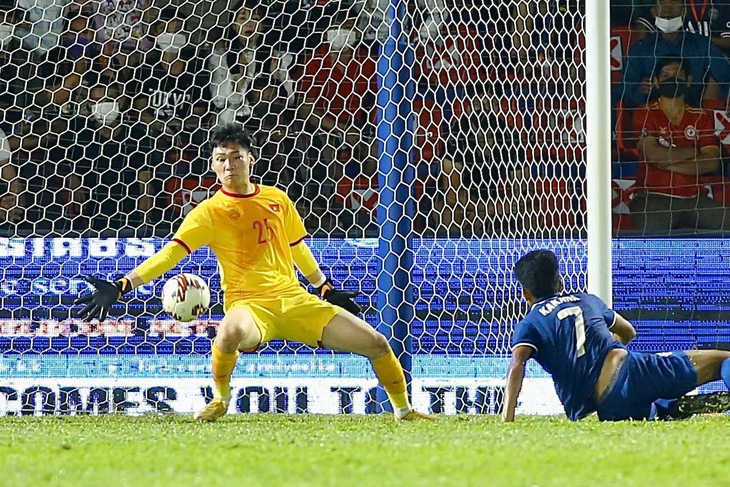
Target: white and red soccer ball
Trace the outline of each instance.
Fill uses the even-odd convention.
[[[161,297],[163,310],[175,319],[181,322],[188,322],[195,319],[207,311],[210,305],[210,290],[206,282],[199,276],[187,273],[183,273],[171,278],[164,284]]]

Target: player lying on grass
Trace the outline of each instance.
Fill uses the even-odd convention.
[[[637,335],[633,326],[596,296],[582,293],[562,294],[563,286],[556,255],[546,249],[525,254],[515,265],[515,275],[523,289],[523,296],[531,305],[529,313],[515,328],[512,338],[512,358],[507,377],[507,387],[502,420],[513,422],[518,398],[522,386],[526,362],[532,357],[552,376],[557,393],[570,420],[578,420],[596,411],[600,420],[618,421],[623,420],[679,419],[703,412],[724,412],[730,409],[730,393],[725,392],[692,396],[684,396],[701,384],[721,379],[730,388],[730,352],[715,350],[694,350],[653,354],[628,351],[625,346]]]
[[[195,415],[196,420],[213,421],[226,414],[230,400],[230,379],[240,351],[254,351],[262,344],[276,338],[301,342],[310,346],[355,353],[369,358],[376,374],[388,394],[397,419],[414,420],[429,418],[412,410],[408,399],[404,372],[385,337],[357,316],[361,309],[353,299],[357,293],[337,290],[323,274],[304,240],[307,233],[294,205],[284,192],[276,188],[252,183],[249,178],[254,160],[251,137],[235,123],[215,129],[211,136],[212,166],[223,188],[188,214],[169,243],[125,277],[113,283],[90,277],[86,279],[95,286],[95,292],[77,299],[77,303],[88,304],[77,314],[84,319],[105,318],[111,305],[134,288],[161,276],[198,248],[208,245],[217,257],[221,275],[225,314],[212,347],[212,371],[215,384],[214,399]],[[315,288],[321,299],[303,290],[297,279],[294,264]]]

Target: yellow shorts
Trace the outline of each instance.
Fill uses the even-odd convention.
[[[262,337],[261,345],[273,339],[281,339],[303,343],[313,347],[321,346],[323,331],[333,317],[342,311],[340,307],[329,303],[317,297],[302,289],[301,291],[289,296],[270,299],[244,299],[236,301],[227,306],[227,311],[236,307],[243,307],[251,313]]]

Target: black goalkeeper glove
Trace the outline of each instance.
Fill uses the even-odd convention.
[[[81,296],[74,301],[74,305],[87,304],[84,308],[77,312],[76,315],[86,321],[90,321],[97,316],[101,322],[106,318],[110,308],[120,297],[128,292],[132,289],[131,283],[125,278],[112,282],[105,281],[92,276],[85,276],[85,280],[95,287],[95,292]]]
[[[353,299],[360,293],[355,291],[348,291],[336,290],[331,280],[327,279],[324,284],[316,289],[317,293],[321,298],[330,303],[341,307],[351,313],[356,315],[362,312],[362,308]]]

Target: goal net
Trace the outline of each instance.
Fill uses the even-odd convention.
[[[19,0],[15,8],[3,11],[3,173],[2,302],[0,410],[6,414],[51,414],[193,412],[212,396],[209,350],[223,312],[216,261],[208,250],[198,250],[173,270],[197,273],[209,281],[214,297],[211,312],[193,323],[181,324],[160,312],[161,279],[137,289],[105,322],[84,323],[73,316],[71,300],[89,289],[82,275],[121,276],[162,246],[188,211],[218,188],[206,142],[211,127],[226,122],[240,122],[256,139],[255,180],[285,189],[305,221],[316,258],[339,286],[360,291],[366,321],[393,337],[379,312],[377,275],[384,268],[377,249],[382,240],[377,218],[379,190],[379,162],[382,152],[407,151],[411,208],[401,217],[410,220],[409,248],[414,258],[406,293],[413,292],[413,316],[398,348],[409,372],[414,405],[425,411],[495,413],[499,407],[511,328],[525,311],[510,273],[516,257],[528,249],[547,246],[558,250],[566,266],[568,289],[583,288],[583,251],[584,215],[582,15],[576,8],[541,11],[528,3],[464,5],[435,0],[410,1],[402,13],[396,49],[405,55],[408,86],[399,86],[410,107],[406,128],[410,143],[393,150],[383,145],[382,85],[394,68],[383,55],[393,14],[387,2],[196,2]],[[241,357],[234,376],[231,412],[377,412],[386,404],[366,359],[277,341]],[[544,376],[532,370],[526,389],[525,410],[556,413],[556,401]]]
[[[311,236],[309,243],[324,271],[342,288],[359,290],[365,320],[394,339],[411,379],[412,402],[420,410],[449,413],[496,413],[500,408],[511,330],[526,310],[510,272],[515,260],[528,250],[547,247],[560,254],[568,291],[585,290],[585,171],[583,2],[456,2],[440,0],[405,1],[395,29],[388,1],[252,1],[170,2],[147,0],[18,0],[2,9],[2,76],[0,250],[0,415],[193,412],[211,398],[210,348],[223,312],[216,258],[206,248],[193,253],[166,277],[185,270],[208,280],[213,296],[211,312],[192,323],[178,323],[161,312],[160,293],[164,278],[140,287],[103,322],[83,323],[72,314],[72,300],[90,288],[81,276],[119,277],[162,247],[188,212],[218,189],[207,142],[211,126],[240,122],[256,139],[254,180],[284,189],[295,203]],[[240,358],[234,376],[231,412],[276,412],[371,413],[387,407],[366,359],[276,340]],[[381,313],[384,306],[398,307],[378,285],[378,275],[392,270],[379,250],[386,242],[377,218],[392,219],[389,204],[378,206],[382,185],[394,175],[408,188],[409,202],[398,222],[407,221],[406,248],[413,261],[401,293],[412,298],[406,334],[398,337]],[[561,410],[547,375],[530,368],[520,409],[528,413],[555,413]],[[391,134],[399,147],[384,145],[387,76],[400,76],[392,103],[408,103],[404,131]],[[635,270],[645,249],[635,242],[616,251],[627,257],[626,275]],[[385,54],[388,40],[405,59],[405,76]],[[389,169],[381,161],[399,153],[408,156],[404,171]],[[647,293],[632,280],[617,292]]]

